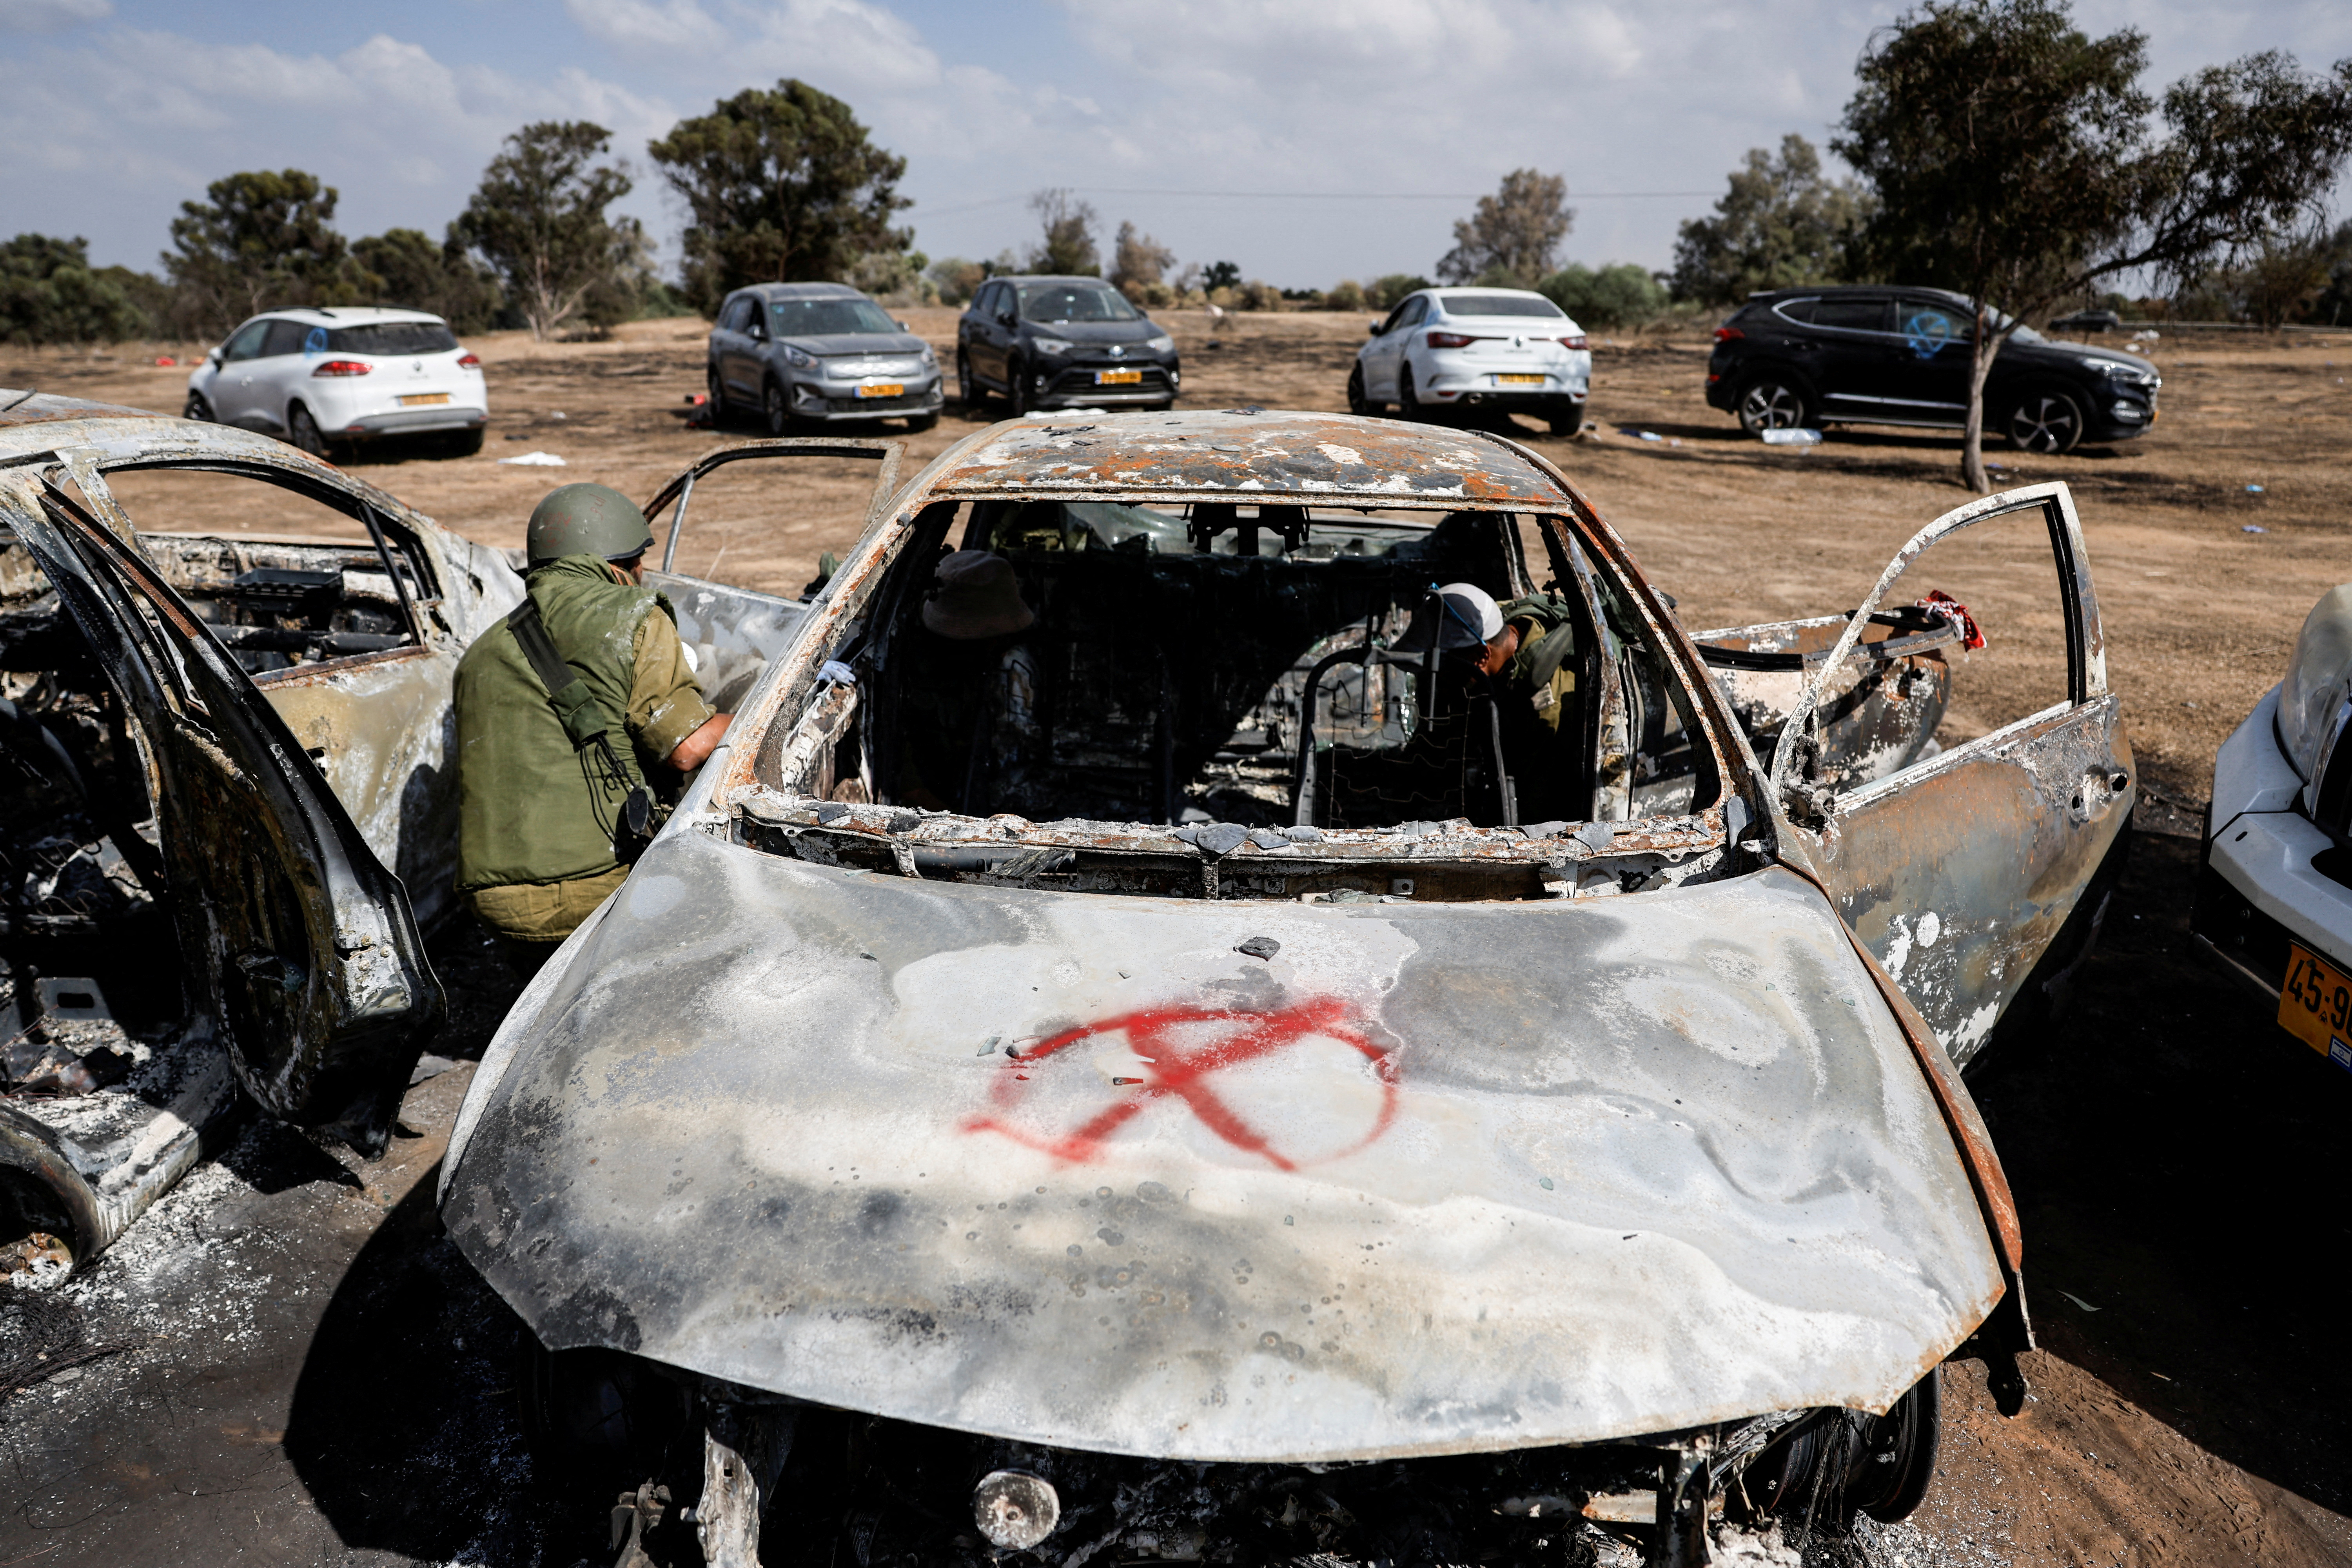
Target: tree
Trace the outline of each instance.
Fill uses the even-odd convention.
[[[688,208],[691,220],[682,237],[688,295],[707,316],[713,316],[728,292],[752,282],[844,279],[873,251],[904,251],[911,242],[911,231],[891,228],[891,216],[912,203],[896,194],[906,160],[873,144],[848,105],[795,79],[783,79],[772,89],[748,89],[715,105],[711,114],[682,120],[647,150]]]
[[[1162,284],[1167,269],[1175,264],[1175,253],[1146,235],[1139,235],[1132,222],[1122,221],[1114,244],[1114,263],[1108,279],[1131,298],[1139,300],[1150,286]]]
[[[1537,288],[1585,328],[1618,329],[1637,326],[1656,318],[1666,306],[1666,291],[1653,275],[1634,263],[1607,265],[1596,270],[1571,263],[1542,279]]]
[[[1950,287],[1975,302],[1969,401],[1962,449],[1962,479],[1979,492],[1988,488],[1981,455],[1985,384],[2001,346],[2021,323],[2106,278],[2143,270],[2190,280],[2314,218],[2352,143],[2352,60],[2315,77],[2275,51],[2205,69],[2173,85],[2162,98],[2163,137],[2150,136],[2151,99],[2137,85],[2145,63],[2144,36],[2129,29],[2094,41],[2074,26],[2064,0],[1931,0],[1873,38],[1857,67],[1860,84],[1832,146],[1874,191],[1878,205],[1858,236],[1857,258],[1874,275]]]
[[[1238,265],[1228,260],[1221,260],[1210,264],[1199,279],[1199,286],[1204,293],[1222,289],[1238,288],[1242,281],[1242,273]]]
[[[118,275],[128,272],[123,268],[91,268],[84,238],[67,239],[26,233],[0,244],[0,341],[23,344],[113,342],[150,330],[149,315]]]
[[[1830,281],[1841,277],[1847,249],[1867,208],[1865,196],[1853,181],[1824,179],[1817,149],[1801,134],[1785,135],[1777,157],[1763,148],[1748,150],[1742,168],[1733,172],[1712,217],[1692,219],[1680,225],[1671,286],[1675,296],[1712,305],[1735,303],[1756,290]]]
[[[604,209],[633,187],[627,174],[618,166],[593,163],[609,147],[611,132],[591,122],[548,122],[529,124],[508,138],[450,232],[493,269],[539,341],[575,316],[599,325],[625,318],[634,310],[636,282],[646,273],[646,243],[635,219],[608,219]]]
[[[437,244],[421,230],[396,228],[352,242],[353,261],[375,280],[373,297],[384,304],[427,311],[444,317],[457,332],[483,331],[491,326],[502,301],[497,278],[467,256],[465,244],[453,226],[447,241]]]
[[[926,275],[937,289],[941,302],[952,305],[963,304],[971,299],[982,280],[990,275],[989,263],[951,257],[931,262],[926,271]]]
[[[1431,287],[1430,280],[1418,275],[1392,274],[1381,276],[1367,289],[1368,301],[1375,310],[1390,310],[1413,292]]]
[[[169,229],[175,248],[163,257],[186,324],[203,332],[219,332],[265,308],[355,302],[363,290],[349,262],[347,241],[331,226],[340,194],[306,171],[238,172],[207,186],[207,203],[184,202]]]
[[[1439,279],[1453,283],[1484,282],[1527,289],[1552,270],[1559,244],[1573,226],[1574,211],[1564,206],[1565,184],[1561,176],[1541,174],[1532,169],[1518,169],[1506,175],[1496,196],[1481,197],[1471,217],[1454,224],[1454,247],[1436,265]]]
[[[1029,270],[1038,273],[1072,276],[1098,276],[1100,268],[1094,228],[1099,218],[1091,205],[1075,198],[1067,188],[1048,188],[1034,193],[1028,203],[1043,225],[1042,241],[1029,253]]]
[[[2352,317],[2352,220],[2339,225],[2329,238],[2325,254],[2329,278],[2320,295],[2307,307],[2306,319],[2315,323],[2336,327]]]

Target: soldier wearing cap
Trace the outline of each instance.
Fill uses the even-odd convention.
[[[1510,786],[1511,810],[1518,822],[1581,817],[1589,803],[1577,795],[1580,779],[1574,754],[1581,736],[1573,721],[1577,676],[1573,626],[1566,600],[1539,595],[1501,605],[1473,583],[1444,584],[1433,596],[1436,617],[1420,612],[1396,646],[1401,654],[1426,653],[1434,623],[1441,652],[1457,653],[1463,660],[1453,681],[1442,679],[1435,730],[1445,734],[1443,743],[1433,733],[1420,749],[1446,744],[1476,748],[1475,738],[1454,731],[1462,716],[1453,704],[1470,690],[1480,690],[1494,701],[1502,759]]]
[[[653,540],[645,517],[627,499],[604,485],[561,486],[543,499],[529,520],[526,605],[478,637],[458,664],[455,693],[460,802],[458,891],[478,920],[524,972],[534,970],[625,879],[644,831],[642,796],[666,796],[719,744],[732,716],[714,711],[703,696],[667,596],[642,584],[642,557]]]

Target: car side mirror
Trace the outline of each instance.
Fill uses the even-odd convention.
[[[216,368],[222,365],[225,362],[222,350],[216,346],[210,350],[206,357],[208,362]]]
[[[1381,334],[1383,323],[1381,320],[1373,320],[1368,325],[1368,336],[1376,337]]]
[[[1009,310],[1001,310],[997,314],[995,319],[999,325],[1009,326],[1013,325],[1016,320],[1015,314]]]
[[[908,323],[903,320],[895,320],[895,325],[901,331],[912,331]]]

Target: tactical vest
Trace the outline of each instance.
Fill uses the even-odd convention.
[[[576,748],[519,642],[503,619],[478,638],[462,658],[454,681],[460,805],[458,891],[521,883],[543,883],[598,875],[617,868],[614,832],[632,782],[603,764],[597,747]],[[578,554],[531,570],[526,586],[550,637],[615,721],[627,712],[634,680],[635,638],[646,615],[656,609],[676,618],[667,596],[653,589],[616,583],[604,560]],[[656,761],[639,751],[635,758],[640,773]]]

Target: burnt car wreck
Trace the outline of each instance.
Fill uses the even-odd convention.
[[[0,779],[10,806],[0,848],[0,942],[9,1024],[0,1051],[0,1268],[86,1267],[201,1156],[207,1136],[247,1102],[367,1157],[383,1151],[404,1089],[446,1006],[420,936],[455,912],[456,789],[449,691],[464,647],[520,600],[522,584],[502,553],[467,542],[373,488],[278,442],[248,432],[58,397],[0,392]],[[678,601],[680,624],[722,697],[746,690],[799,620],[800,605],[667,574],[650,574]],[[248,516],[298,505],[349,539],[168,531],[171,490],[156,491],[152,513],[117,493],[186,479],[217,487]]]
[[[549,1461],[626,1488],[614,1544],[624,1561],[795,1562],[1591,1561],[1602,1521],[1663,1563],[1705,1561],[1714,1515],[1824,1528],[1915,1507],[1933,1473],[1937,1365],[1982,1355],[2011,1408],[2029,1334],[2015,1206],[1958,1071],[2080,959],[2122,850],[2134,787],[2077,519],[2063,485],[1988,497],[1922,529],[1853,614],[1692,636],[1564,475],[1505,439],[1363,418],[1245,412],[1021,418],[971,436],[902,485],[886,458],[865,535],[748,690],[731,731],[621,890],[540,971],[491,1044],[454,1131],[439,1196],[449,1236],[531,1330],[527,1415]],[[2063,645],[2062,696],[1974,736],[1940,731],[1968,615],[1891,596],[1926,552],[2002,519],[2043,542]],[[1559,606],[1551,712],[1537,726],[1429,631],[1449,583]],[[1007,562],[1036,623],[1013,637],[950,647],[924,634],[935,563],[961,549]],[[689,508],[690,474],[655,498],[656,522]],[[706,458],[784,465],[794,442]]]

